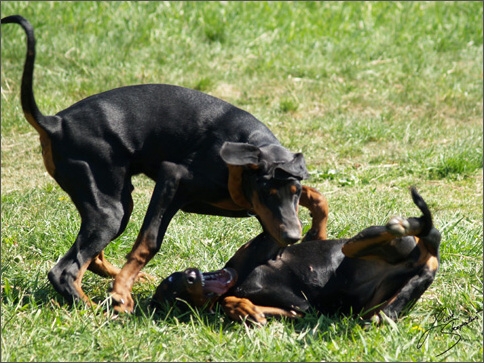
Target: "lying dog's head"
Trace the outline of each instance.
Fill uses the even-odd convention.
[[[252,212],[257,216],[265,230],[282,246],[294,243],[300,239],[302,230],[297,214],[299,200],[302,188],[300,181],[309,177],[302,153],[293,153],[279,145],[270,145],[260,148],[250,144],[225,142],[221,148],[220,155],[229,168],[229,178],[228,187],[232,200],[240,206]]]
[[[195,268],[189,268],[181,272],[175,272],[163,280],[157,288],[153,298],[153,302],[160,305],[166,304],[171,305],[178,301],[186,302],[191,306],[201,307],[206,306],[211,307],[216,300],[233,286],[234,286],[237,280],[237,274],[235,270],[228,268],[212,272],[204,273]]]

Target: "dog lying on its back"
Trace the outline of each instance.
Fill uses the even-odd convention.
[[[280,316],[295,317],[300,316],[311,307],[324,314],[360,314],[364,319],[377,318],[380,312],[395,320],[416,302],[434,280],[439,264],[439,247],[441,239],[439,231],[433,226],[431,213],[422,197],[412,187],[411,192],[413,200],[422,213],[422,217],[405,219],[394,216],[385,226],[370,226],[350,239],[305,241],[282,249],[267,233],[263,233],[241,247],[221,270],[204,274],[193,268],[172,274],[159,285],[153,298],[154,304],[171,304],[177,300],[182,300],[194,306],[212,305],[217,300],[231,319],[238,320],[247,318],[258,323],[266,323],[266,316]],[[313,215],[313,230],[318,230],[319,219]]]

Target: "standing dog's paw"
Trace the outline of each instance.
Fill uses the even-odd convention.
[[[407,233],[410,227],[409,223],[406,219],[399,217],[392,217],[386,225],[386,230],[396,236],[402,236],[407,235]]]
[[[134,310],[134,301],[131,297],[130,295],[123,294],[112,291],[110,294],[111,305],[115,313],[132,313]]]

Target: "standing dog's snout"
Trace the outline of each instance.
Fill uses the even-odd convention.
[[[301,239],[301,234],[294,234],[284,233],[282,237],[282,238],[288,246],[295,243]]]
[[[282,230],[281,237],[281,238],[287,246],[295,243],[300,240],[302,236],[302,231],[299,223],[299,228],[294,227],[290,228],[288,228],[285,226],[281,226],[281,232]]]

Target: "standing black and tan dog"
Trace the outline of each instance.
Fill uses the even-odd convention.
[[[115,310],[119,312],[133,311],[134,303],[131,294],[133,284],[141,270],[159,249],[170,221],[178,210],[196,213],[238,217],[256,215],[266,232],[282,245],[294,243],[301,238],[301,227],[297,215],[298,203],[302,193],[305,200],[309,200],[311,191],[299,183],[308,176],[302,153],[291,153],[282,146],[270,130],[252,115],[224,101],[197,91],[171,85],[154,84],[123,87],[91,96],[52,116],[43,115],[37,106],[33,92],[33,74],[35,54],[35,40],[32,25],[21,16],[15,15],[1,19],[1,23],[17,23],[24,29],[27,39],[27,53],[22,77],[21,102],[25,117],[39,134],[44,162],[48,172],[70,196],[82,219],[80,230],[72,247],[49,272],[48,277],[57,291],[69,300],[81,299],[91,303],[80,286],[83,275],[87,269],[102,275],[115,277],[111,294]],[[142,172],[156,182],[150,203],[137,239],[121,271],[104,258],[103,249],[124,231],[133,208],[131,177]]]
[[[300,316],[311,307],[324,314],[360,314],[364,319],[379,318],[380,311],[395,320],[416,302],[434,280],[439,264],[439,248],[441,237],[439,231],[433,226],[431,213],[422,197],[412,188],[412,198],[422,213],[422,217],[405,219],[394,216],[385,226],[370,226],[350,239],[328,240],[313,240],[281,248],[269,234],[263,233],[240,248],[221,270],[205,274],[194,268],[172,274],[159,285],[153,298],[154,304],[173,303],[179,299],[194,306],[212,305],[217,300],[226,312],[233,320],[249,319],[259,323],[266,323],[266,315],[295,317]],[[318,230],[321,220],[313,213],[313,230]]]

